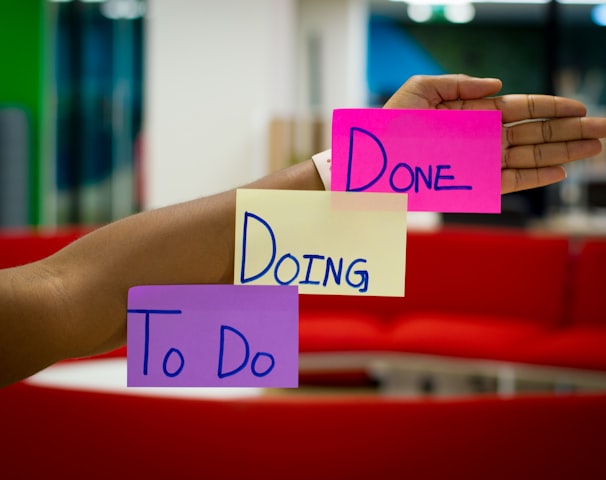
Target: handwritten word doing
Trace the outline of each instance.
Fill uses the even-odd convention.
[[[377,183],[386,173],[388,165],[388,157],[385,147],[378,137],[369,131],[358,127],[351,127],[350,132],[349,150],[347,170],[346,191],[365,191]],[[413,189],[418,194],[421,183],[429,190],[439,191],[450,190],[472,190],[472,186],[464,185],[446,184],[446,182],[455,180],[454,175],[446,175],[445,170],[450,170],[452,166],[447,164],[435,164],[435,173],[431,163],[425,172],[420,166],[412,166],[404,161],[394,165],[389,174],[389,184],[392,191],[399,193],[405,193]],[[354,157],[362,159],[367,167],[370,155],[354,155],[356,137],[361,144],[365,139],[374,142],[381,152],[381,159],[379,171],[373,178],[366,179],[367,183],[362,185],[352,186],[353,166]]]
[[[325,288],[332,279],[336,285],[340,285],[343,278],[347,285],[362,292],[368,291],[369,277],[369,271],[356,269],[357,265],[367,263],[365,258],[357,258],[350,262],[343,276],[344,258],[339,258],[336,263],[332,257],[316,254],[303,254],[301,260],[290,253],[286,253],[277,258],[277,243],[274,231],[267,221],[259,216],[247,211],[244,215],[242,258],[240,277],[240,282],[244,284],[252,282],[265,276],[273,268],[273,278],[279,285],[289,285],[298,280],[298,285],[321,285]],[[247,276],[246,271],[246,264],[249,220],[256,221],[268,233],[266,238],[271,244],[271,254],[269,262],[258,272]],[[325,261],[325,265],[323,273],[322,280],[312,275],[313,266],[315,261],[319,263]],[[301,263],[306,263],[305,272],[301,277]]]
[[[219,335],[219,352],[217,366],[217,376],[221,379],[235,375],[245,369],[249,362],[250,356],[250,347],[249,342],[243,333],[231,326],[221,324]],[[173,378],[181,374],[185,366],[185,357],[180,349],[171,346],[163,356],[162,371],[165,376]],[[149,356],[150,334],[151,327],[150,318],[152,314],[173,315],[181,314],[181,310],[150,310],[142,309],[132,310],[128,309],[128,313],[140,313],[145,314],[145,331],[144,344],[143,375],[147,376],[149,369]],[[275,367],[275,359],[273,355],[267,352],[257,352],[250,362],[251,373],[257,377],[263,377],[269,374]],[[234,361],[236,356],[235,350],[244,351],[243,359]],[[236,366],[230,370],[225,370],[225,363],[235,364]],[[234,348],[239,339],[243,348]],[[231,345],[229,355],[227,351],[227,344]],[[230,342],[227,337],[233,338]]]

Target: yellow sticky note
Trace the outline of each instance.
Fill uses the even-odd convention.
[[[305,191],[238,189],[237,194],[234,278],[235,284],[265,285],[297,285],[301,294],[325,294],[381,296],[404,296],[407,195],[392,193]]]

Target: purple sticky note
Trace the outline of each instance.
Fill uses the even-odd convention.
[[[399,192],[408,194],[408,211],[499,213],[501,206],[501,115],[500,111],[446,110],[403,110],[375,109],[338,109],[333,112],[332,133],[332,166],[331,189],[337,191]]]
[[[298,387],[298,288],[293,286],[191,285],[133,286],[128,295],[127,338],[127,386],[132,387],[143,386],[168,387]]]

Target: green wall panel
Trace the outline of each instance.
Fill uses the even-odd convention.
[[[29,224],[36,224],[40,223],[40,200],[41,196],[40,157],[45,94],[47,86],[45,80],[45,64],[46,0],[0,0],[0,106],[20,107],[24,109],[28,117],[30,129],[29,136],[30,140],[29,183]]]

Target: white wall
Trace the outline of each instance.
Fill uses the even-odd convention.
[[[363,106],[366,99],[365,75],[366,43],[366,0],[148,0],[146,35],[146,84],[145,159],[146,209],[214,193],[246,183],[266,173],[268,122],[273,115],[304,115],[314,108],[329,116],[333,107]],[[310,75],[305,46],[310,35],[319,36],[321,46],[321,107],[310,105],[308,80]]]
[[[366,78],[368,7],[366,0],[299,0],[298,30],[299,80],[297,91],[297,107],[300,114],[314,114],[326,119],[326,128],[325,137],[330,140],[330,120],[333,108],[364,107],[368,101]],[[320,59],[311,60],[315,53]]]

